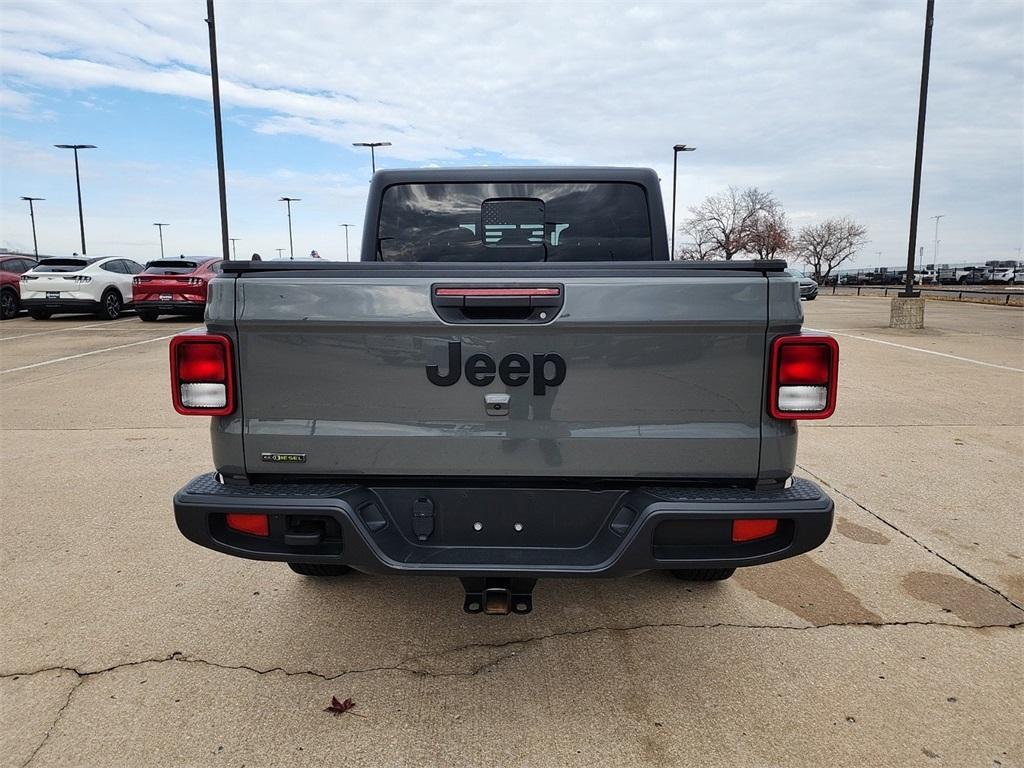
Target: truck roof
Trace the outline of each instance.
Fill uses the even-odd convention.
[[[403,183],[488,182],[578,181],[608,181],[634,183],[653,188],[659,188],[658,175],[651,168],[627,167],[555,166],[482,166],[472,167],[378,170],[373,178],[373,185],[380,188]]]

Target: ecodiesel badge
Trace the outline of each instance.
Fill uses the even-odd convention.
[[[260,455],[263,462],[276,463],[306,463],[306,453],[287,453],[265,452]]]

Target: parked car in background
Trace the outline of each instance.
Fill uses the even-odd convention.
[[[1020,262],[1012,261],[991,261],[986,263],[986,278],[988,282],[1000,284],[1011,284],[1017,282],[1024,282],[1024,267]]]
[[[90,312],[102,319],[112,320],[120,316],[124,309],[130,308],[132,299],[132,277],[144,270],[141,265],[130,259],[114,257],[87,258],[83,257],[55,257],[42,259],[38,265],[21,276],[21,302],[33,319],[47,319],[53,314]]]
[[[221,272],[222,260],[214,257],[181,257],[150,262],[143,272],[133,279],[133,300],[136,312],[142,321],[149,322],[157,320],[160,315],[204,315],[209,281]]]
[[[941,265],[938,271],[938,279],[940,283],[945,285],[956,284],[980,284],[985,282],[987,277],[987,272],[984,267],[974,266],[955,266]]]
[[[789,268],[784,271],[789,274],[797,278],[799,283],[800,298],[810,301],[815,299],[818,294],[819,284],[813,279],[804,275],[797,269]]]
[[[0,320],[12,319],[17,316],[21,309],[20,292],[20,275],[35,267],[38,262],[31,257],[16,255],[5,255],[0,257]]]

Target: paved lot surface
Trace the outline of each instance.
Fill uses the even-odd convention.
[[[361,576],[321,584],[292,574],[282,565],[240,561],[192,546],[175,530],[168,500],[183,481],[211,466],[205,421],[175,415],[168,402],[165,337],[193,323],[143,324],[133,317],[102,325],[91,319],[15,320],[0,325],[0,595],[0,766],[246,765],[637,766],[901,765],[1001,767],[1024,764],[1024,542],[1020,517],[1024,477],[1024,311],[994,307],[930,303],[925,332],[891,332],[886,299],[825,297],[805,305],[809,326],[837,331],[842,349],[840,407],[834,420],[802,428],[799,470],[827,485],[837,501],[837,527],[826,545],[805,557],[741,572],[728,583],[689,587],[657,573],[618,581],[541,581],[533,615],[496,618],[464,615],[457,581]],[[332,695],[357,701],[356,713],[335,717],[322,711]]]

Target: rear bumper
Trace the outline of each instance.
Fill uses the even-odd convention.
[[[135,301],[133,305],[136,310],[153,311],[163,314],[203,313],[205,309],[205,301],[152,301],[143,300],[139,301]]]
[[[100,302],[92,299],[56,299],[34,298],[23,298],[20,303],[24,309],[44,309],[57,312],[93,312],[100,309]]]
[[[252,559],[348,565],[369,573],[413,573],[464,576],[621,576],[654,569],[717,568],[756,565],[794,556],[818,547],[831,532],[833,501],[810,481],[795,478],[791,487],[760,491],[733,488],[671,487],[604,488],[459,486],[372,486],[328,483],[221,485],[212,473],[195,478],[173,498],[177,525],[185,537],[198,544],[231,555]],[[778,518],[778,531],[768,538],[738,543],[731,542],[732,520],[746,518]],[[227,513],[268,514],[270,535],[265,537],[241,533],[226,526]],[[425,525],[431,529],[427,538],[420,541]]]

